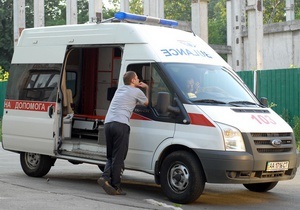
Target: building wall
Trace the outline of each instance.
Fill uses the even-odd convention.
[[[295,21],[291,21],[279,23],[269,24],[264,26],[263,49],[263,69],[281,69],[288,68],[292,66],[296,67],[300,67],[300,20]],[[243,35],[244,47],[244,53],[243,57],[244,62],[243,69],[246,70],[255,70],[255,66],[250,66],[249,61],[249,55],[250,57],[249,47],[250,45],[246,30]]]

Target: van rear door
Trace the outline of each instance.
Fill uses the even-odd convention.
[[[53,155],[54,153],[55,138],[57,138],[57,120],[56,116],[57,108],[57,96],[60,77],[61,64],[11,64],[10,75],[7,87],[7,91],[4,108],[2,131],[3,135],[2,144],[4,149],[16,151],[35,153],[47,155]]]

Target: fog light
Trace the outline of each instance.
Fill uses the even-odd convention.
[[[231,178],[236,178],[237,176],[237,172],[231,171],[229,172],[228,173],[228,177]]]

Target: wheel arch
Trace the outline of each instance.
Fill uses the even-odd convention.
[[[207,180],[206,178],[206,174],[203,168],[201,161],[195,152],[190,148],[184,145],[177,144],[173,144],[168,146],[167,146],[160,154],[158,158],[155,162],[154,175],[156,184],[160,184],[160,173],[162,164],[165,158],[170,154],[176,151],[186,151],[193,155],[197,160],[199,165],[201,168],[205,176],[205,181]]]

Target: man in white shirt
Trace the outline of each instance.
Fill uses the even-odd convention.
[[[139,81],[137,74],[133,71],[129,71],[124,74],[123,79],[125,85],[118,88],[112,100],[106,116],[104,124],[107,148],[107,161],[102,177],[97,180],[98,184],[103,187],[106,193],[112,195],[125,195],[126,193],[120,188],[121,182],[121,176],[124,169],[124,161],[126,157],[128,150],[129,138],[130,130],[130,126],[129,122],[134,109],[137,104],[148,105],[148,99],[149,91],[148,85],[144,83]],[[138,88],[142,88],[146,90],[146,96],[142,91]]]

